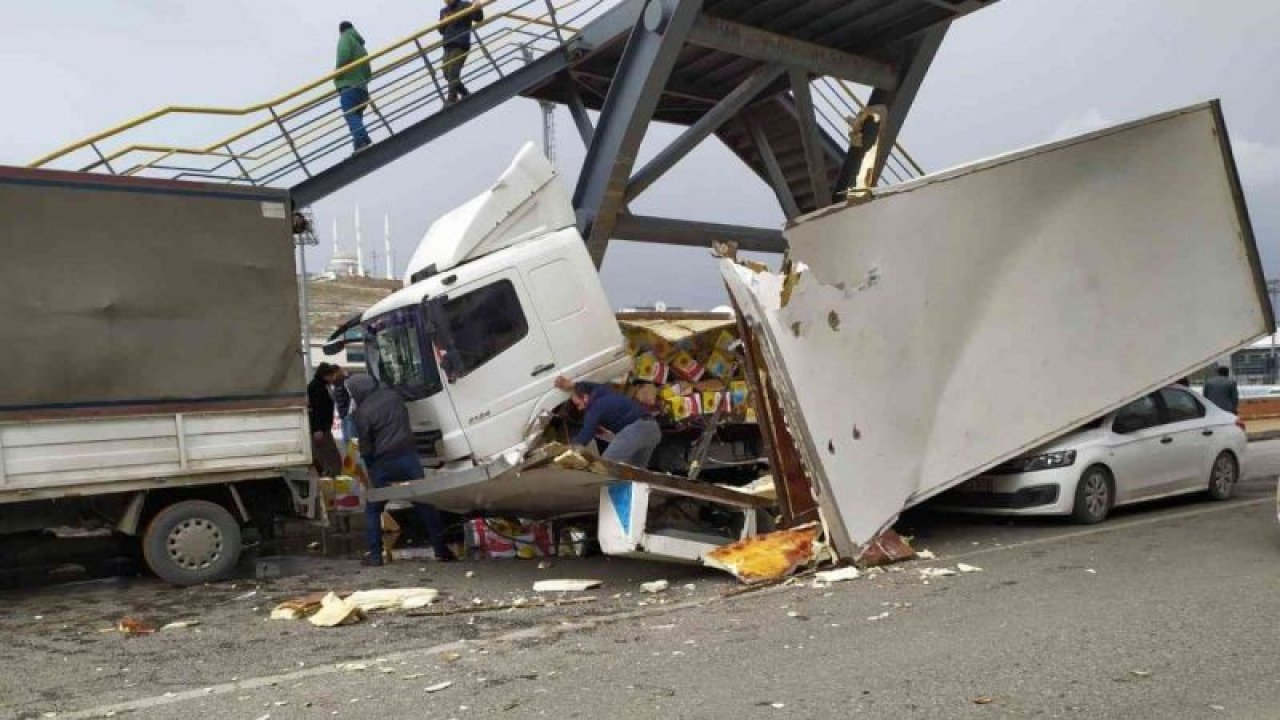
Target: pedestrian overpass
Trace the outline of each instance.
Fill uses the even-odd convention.
[[[566,106],[587,149],[573,196],[579,227],[598,265],[611,238],[705,246],[713,239],[732,239],[745,249],[780,252],[785,244],[778,230],[634,215],[627,205],[704,139],[714,134],[771,188],[788,220],[842,198],[851,186],[903,181],[922,172],[897,142],[898,133],[951,22],[997,0],[494,0],[488,4],[462,77],[473,94],[448,106],[437,22],[370,54],[374,69],[366,121],[376,144],[354,157],[332,82],[338,70],[267,101],[241,108],[169,106],[66,146],[30,165],[143,177],[290,188],[295,207],[305,207],[407,155],[518,96]],[[648,126],[657,120],[686,128],[642,167],[636,156]],[[226,128],[226,133],[189,145],[164,138],[206,136],[211,128]]]

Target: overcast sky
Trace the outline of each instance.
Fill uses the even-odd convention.
[[[1273,0],[1005,0],[956,23],[946,40],[902,133],[902,141],[927,170],[935,170],[1214,98],[1222,99],[1267,275],[1280,277],[1280,122],[1280,97],[1275,72],[1280,63],[1280,3]],[[7,31],[0,58],[11,71],[0,164],[23,164],[61,145],[165,104],[243,105],[261,101],[328,71],[332,65],[338,20],[351,19],[374,49],[433,22],[440,4],[423,0],[221,0],[214,2],[123,0],[3,0]],[[344,245],[351,246],[353,208],[360,204],[367,247],[381,245],[383,216],[389,215],[400,270],[432,219],[487,187],[525,141],[541,137],[537,104],[520,98],[315,206],[322,242],[307,258],[311,268],[323,267],[331,251],[331,220],[337,217]],[[638,213],[775,227],[783,220],[766,186],[712,137],[632,205]],[[721,303],[724,293],[705,250],[613,242],[602,271],[607,289],[618,307],[664,301],[673,306],[708,307]],[[557,110],[559,168],[571,184],[584,152],[565,110]],[[641,155],[661,146],[677,130],[655,125]]]

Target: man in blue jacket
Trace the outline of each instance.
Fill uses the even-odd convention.
[[[448,84],[448,98],[445,104],[452,104],[458,101],[459,97],[467,97],[470,93],[461,80],[462,71],[471,46],[474,25],[481,23],[484,18],[483,11],[479,5],[474,5],[467,0],[444,0],[444,7],[440,12],[441,25],[440,30],[443,40],[443,73]]]
[[[556,388],[572,393],[573,404],[585,413],[583,427],[572,441],[574,445],[584,446],[599,434],[609,441],[609,447],[600,455],[605,459],[645,469],[661,439],[661,432],[655,419],[636,401],[613,390],[607,385],[585,382],[573,382],[561,376],[555,380]]]
[[[371,375],[361,374],[348,379],[348,389],[357,406],[353,414],[360,454],[369,472],[371,485],[377,489],[392,483],[424,478],[425,474],[416,449],[408,411],[400,394],[390,387],[382,386]],[[381,566],[383,562],[383,545],[381,517],[387,502],[366,502],[366,532],[370,555],[361,561],[365,566]],[[456,558],[445,543],[441,519],[435,507],[425,503],[414,503],[414,507],[426,527],[438,561],[452,561]]]

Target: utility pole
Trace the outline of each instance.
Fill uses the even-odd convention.
[[[364,257],[359,206],[355,205],[354,225],[356,244],[357,266],[357,275],[361,277],[365,277]]]
[[[309,208],[299,212],[306,220],[306,226],[293,234],[294,242],[298,249],[300,273],[299,283],[301,334],[301,350],[306,378],[310,377],[312,370],[310,354],[310,337],[308,279],[308,273],[306,261],[306,251],[307,247],[319,245],[319,240],[313,230],[314,218]],[[336,237],[336,219],[335,221],[335,239]]]
[[[1270,339],[1269,372],[1269,384],[1275,385],[1280,379],[1280,368],[1277,367],[1277,341],[1276,328],[1272,326]],[[1270,279],[1266,283],[1269,299],[1273,312],[1276,305],[1276,298],[1280,293],[1280,279]]]
[[[394,262],[390,234],[389,213],[384,215],[384,250],[386,265],[386,278],[393,281],[395,277],[394,270]]]

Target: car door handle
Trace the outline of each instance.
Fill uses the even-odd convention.
[[[1161,444],[1170,444],[1174,441],[1172,437],[1165,436],[1167,437],[1164,437],[1160,440]]]
[[[1202,436],[1211,436],[1215,433],[1213,432],[1215,431],[1206,429],[1202,431]]]
[[[534,368],[531,373],[532,378],[552,370],[556,367],[554,363],[547,363],[549,364],[540,365]]]

